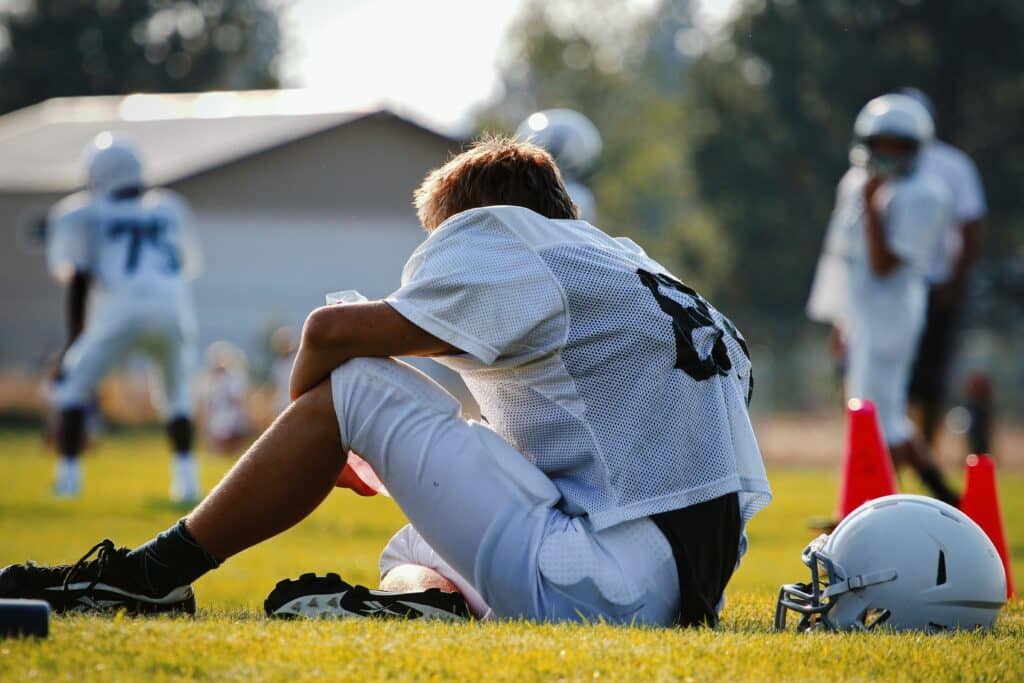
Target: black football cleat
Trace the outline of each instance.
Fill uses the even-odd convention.
[[[274,618],[349,618],[434,619],[450,621],[468,620],[471,616],[468,606],[461,594],[445,592],[435,588],[420,592],[400,593],[376,590],[348,584],[338,574],[330,573],[322,578],[308,572],[295,580],[281,580],[266,598],[264,605],[266,614]]]
[[[170,613],[195,614],[195,598],[191,586],[177,587],[165,595],[152,595],[138,575],[138,567],[126,559],[129,548],[116,548],[112,540],[106,539],[95,546],[73,565],[39,566],[32,562],[8,566],[0,570],[0,598],[40,599],[48,602],[55,613],[112,613],[123,610],[130,615]]]

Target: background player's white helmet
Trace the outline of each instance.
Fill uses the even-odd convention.
[[[587,117],[577,111],[566,109],[548,109],[531,114],[517,129],[516,137],[522,140],[527,140],[544,148],[554,157],[562,173],[570,178],[581,179],[592,169],[601,151],[603,144],[599,131]]]
[[[914,168],[919,150],[932,141],[934,134],[933,120],[927,109],[914,98],[904,94],[892,93],[875,98],[868,102],[857,116],[854,126],[854,138],[850,153],[850,162],[855,166],[866,167],[883,175],[895,175],[908,173]],[[908,157],[901,159],[888,159],[872,153],[870,139],[882,136],[902,139],[912,144],[914,150]]]
[[[125,137],[107,132],[99,133],[90,143],[85,150],[85,158],[87,173],[87,183],[91,191],[101,195],[107,195],[121,189],[143,186],[143,171],[139,151],[133,142]]]
[[[840,630],[866,630],[878,627],[906,630],[990,629],[1007,597],[1004,569],[993,545],[983,531],[963,513],[949,505],[928,497],[902,494],[883,497],[865,503],[844,519],[831,535],[822,535],[803,550],[802,559],[812,572],[810,584],[788,584],[781,587],[775,616],[776,629],[785,629],[787,612],[793,610],[801,615],[798,631],[817,627]]]

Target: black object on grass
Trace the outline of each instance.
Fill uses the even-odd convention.
[[[23,636],[31,636],[44,637],[48,635],[49,627],[50,605],[46,602],[41,600],[19,599],[0,599],[0,637]]]

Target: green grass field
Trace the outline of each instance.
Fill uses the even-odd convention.
[[[350,581],[372,584],[376,578],[377,553],[404,518],[391,501],[337,492],[309,519],[283,536],[234,558],[195,585],[201,610],[195,619],[53,618],[49,640],[0,640],[0,681],[53,680],[320,680],[324,679],[475,680],[844,680],[1011,681],[1024,679],[1024,601],[1006,607],[996,630],[988,634],[901,635],[883,634],[776,634],[769,628],[778,584],[806,577],[798,554],[812,535],[806,528],[807,518],[832,512],[836,493],[834,472],[775,468],[770,474],[776,499],[750,526],[751,550],[730,586],[722,626],[716,631],[509,623],[442,624],[374,621],[320,622],[271,622],[262,617],[262,600],[278,579],[308,571],[338,571]],[[34,434],[0,434],[0,566],[30,558],[42,563],[74,561],[95,542],[109,536],[121,545],[137,545],[184,514],[166,502],[168,464],[162,441],[154,435],[126,435],[101,441],[86,462],[86,493],[80,501],[57,502],[47,496],[52,463]],[[1000,490],[1015,563],[1017,586],[1024,584],[1024,475],[1004,474]],[[205,484],[210,487],[231,463],[206,457],[202,462]]]

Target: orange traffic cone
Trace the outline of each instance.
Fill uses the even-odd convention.
[[[853,398],[848,403],[846,452],[843,466],[837,517],[839,521],[863,503],[872,499],[896,493],[896,480],[889,452],[882,436],[874,405],[871,401]]]
[[[960,506],[961,510],[979,525],[989,537],[998,552],[1003,564],[1006,576],[1007,598],[1012,597],[1014,593],[1006,536],[1001,515],[996,486],[995,465],[991,458],[984,454],[977,455],[973,454],[966,458],[966,483]]]

